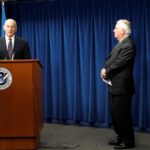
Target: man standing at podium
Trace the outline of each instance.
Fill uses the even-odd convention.
[[[5,36],[4,37],[0,37],[0,58],[1,60],[8,59],[12,60],[15,59],[31,59],[31,55],[30,53],[29,46],[28,42],[24,39],[15,35],[15,34],[17,30],[17,24],[15,20],[13,19],[7,19],[5,22],[5,23],[3,27],[5,34]]]

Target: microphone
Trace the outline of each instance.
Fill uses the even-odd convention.
[[[15,55],[13,51],[11,58],[11,60],[14,60],[14,57]]]

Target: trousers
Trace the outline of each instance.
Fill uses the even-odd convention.
[[[119,139],[120,138],[123,142],[132,143],[130,142],[134,143],[135,137],[134,139],[134,134],[133,123],[131,110],[132,106],[132,95],[114,95],[110,93],[109,92],[110,109],[112,121],[113,126],[116,133]]]

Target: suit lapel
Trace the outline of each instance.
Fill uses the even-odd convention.
[[[5,37],[3,38],[2,39],[2,46],[1,44],[2,49],[7,51],[7,49]]]
[[[121,48],[119,47],[123,44],[121,42],[119,43],[117,43],[113,49],[112,48],[111,55],[114,53],[117,53],[115,52]]]
[[[122,45],[121,42],[119,43],[117,43],[114,47],[111,52],[106,59],[106,60],[110,58],[113,54],[114,53],[115,53],[119,50],[121,45]]]
[[[17,49],[18,45],[18,41],[17,43],[18,40],[16,36],[15,35],[14,45],[14,49],[12,50],[16,51],[18,48]]]

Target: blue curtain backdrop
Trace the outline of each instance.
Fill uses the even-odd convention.
[[[76,124],[93,125],[103,127],[108,127],[111,123],[108,103],[107,90],[106,86],[100,79],[100,71],[106,57],[116,43],[117,42],[114,38],[113,29],[117,20],[123,18],[129,19],[132,24],[132,36],[135,41],[137,48],[137,52],[134,73],[136,88],[136,93],[133,99],[133,109],[134,127],[139,130],[150,131],[150,10],[150,0],[76,0],[53,0],[37,1],[33,1],[11,2],[7,2],[6,8],[7,18],[15,18],[18,24],[18,30],[17,34],[24,37],[29,41],[32,57],[40,60],[43,66],[44,101],[45,108],[44,115],[45,121]]]

